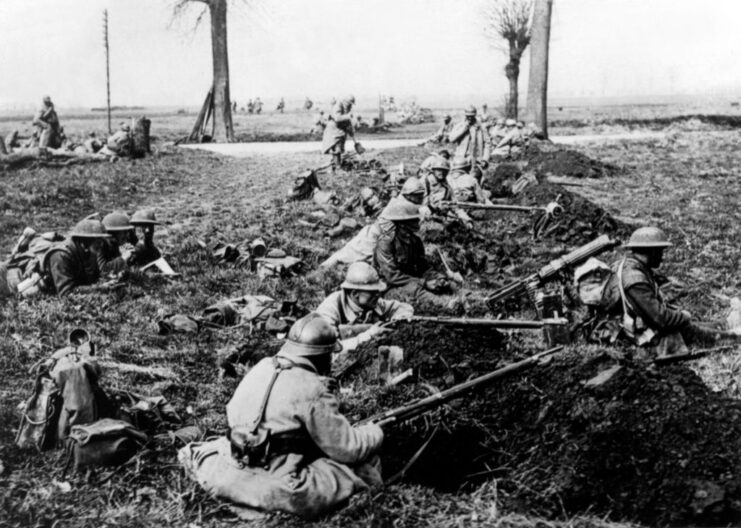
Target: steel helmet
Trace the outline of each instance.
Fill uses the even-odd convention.
[[[112,232],[117,231],[124,231],[133,230],[134,226],[131,225],[128,215],[122,212],[112,212],[105,216],[102,221],[106,231]]]
[[[342,99],[342,102],[347,103],[355,104],[355,99],[354,95],[351,94],[346,96]]]
[[[624,247],[629,248],[663,248],[670,247],[673,245],[668,239],[664,231],[656,227],[651,226],[649,227],[642,227],[637,229],[632,233],[628,242]]]
[[[387,220],[394,221],[420,220],[419,206],[405,199],[397,197],[391,200],[381,214],[380,217]]]
[[[70,237],[77,238],[109,238],[112,236],[107,233],[102,221],[96,219],[88,218],[89,219],[84,219],[77,223],[70,233]]]
[[[370,264],[360,261],[354,263],[349,266],[344,281],[340,287],[344,289],[374,291],[386,291],[387,285],[380,278],[378,272]]]
[[[431,167],[432,170],[438,169],[439,170],[444,170],[449,172],[451,167],[450,162],[446,159],[440,156],[437,156]]]
[[[475,106],[474,105],[470,105],[466,108],[465,112],[465,116],[476,116],[477,112],[477,110]]]
[[[310,313],[295,322],[288,332],[287,339],[280,352],[305,357],[316,356],[338,352],[342,349],[336,329],[318,313]]]
[[[513,119],[512,118],[509,118],[505,120],[505,125],[509,127],[514,126],[516,126],[517,122]]]
[[[404,183],[402,187],[400,192],[403,196],[418,195],[423,195],[425,191],[422,183],[420,179],[416,177],[409,177]]]
[[[131,218],[130,223],[133,225],[161,225],[161,222],[157,221],[155,215],[154,211],[151,209],[142,209],[135,212]]]
[[[444,117],[444,121],[447,122],[451,121],[452,119],[451,115],[450,114],[446,114]]]

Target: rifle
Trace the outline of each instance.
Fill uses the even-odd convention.
[[[473,391],[474,389],[488,385],[495,381],[514,375],[534,367],[544,359],[562,350],[562,345],[541,352],[523,360],[508,365],[466,382],[451,387],[443,391],[415,401],[411,403],[362,420],[358,425],[373,423],[382,427],[389,424],[403,422],[424,414],[439,407],[453,399],[459,398]]]
[[[611,249],[619,245],[618,241],[610,239],[608,235],[602,235],[589,243],[576,249],[544,266],[537,272],[523,279],[517,280],[497,290],[487,298],[487,302],[491,303],[505,299],[519,294],[526,293],[532,285],[539,286],[554,278],[561,270],[581,264],[588,259]]]
[[[739,344],[726,344],[715,347],[697,350],[686,354],[680,354],[656,357],[653,362],[656,366],[665,366],[706,357],[715,353],[730,351],[738,348]],[[738,335],[733,335],[734,340],[741,340]],[[726,339],[732,335],[725,335]]]
[[[493,203],[486,204],[471,202],[442,201],[439,205],[443,208],[485,210],[515,212],[541,212],[550,217],[557,218],[563,213],[563,208],[557,201],[551,202],[545,206],[529,206]]]
[[[407,319],[394,320],[384,324],[382,326],[388,328],[395,326],[402,322],[427,322],[442,325],[461,327],[473,327],[503,329],[540,329],[552,326],[563,326],[569,324],[565,318],[549,318],[538,320],[504,319],[478,318],[462,318],[427,316],[413,316]],[[356,325],[340,325],[340,335],[344,337],[361,333],[366,330],[375,325],[369,324],[360,324]]]

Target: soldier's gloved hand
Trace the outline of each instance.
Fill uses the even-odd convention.
[[[386,333],[390,331],[390,329],[381,326],[377,324],[375,324],[368,329],[357,336],[359,344],[365,343],[376,337]]]
[[[430,279],[425,280],[424,284],[424,288],[429,291],[433,293],[437,293],[443,290],[447,287],[447,279],[441,278],[436,278]]]

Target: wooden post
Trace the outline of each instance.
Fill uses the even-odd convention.
[[[111,115],[110,88],[110,80],[109,57],[108,23],[108,14],[106,9],[103,14],[104,30],[104,41],[106,60],[106,78],[107,100],[107,117],[108,131],[109,135],[112,134]]]

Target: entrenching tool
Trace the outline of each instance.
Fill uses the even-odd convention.
[[[458,284],[463,284],[464,280],[460,272],[453,272],[450,267],[447,260],[442,251],[438,247],[437,251],[441,259],[442,263],[446,270],[446,274],[448,278],[452,280]]]
[[[517,280],[497,290],[487,298],[487,302],[492,303],[506,299],[515,295],[527,293],[529,289],[536,288],[557,277],[561,271],[581,264],[590,258],[612,249],[619,245],[619,241],[613,240],[607,235],[602,235],[586,245],[582,246],[563,256],[550,262],[535,273],[523,279]]]
[[[447,201],[441,202],[441,206],[446,208],[455,209],[485,210],[511,212],[520,212],[529,213],[536,212],[540,213],[535,220],[533,227],[533,237],[536,238],[543,232],[552,221],[561,217],[564,211],[563,207],[557,202],[562,195],[558,195],[555,201],[553,201],[544,206],[530,206],[506,204],[497,203],[485,204],[470,202]]]
[[[409,420],[431,411],[454,399],[462,397],[476,389],[490,384],[494,382],[528,370],[545,361],[552,355],[564,349],[561,345],[541,352],[523,360],[508,365],[478,377],[474,379],[454,386],[440,392],[405,405],[362,420],[359,424],[373,423],[382,427]]]

